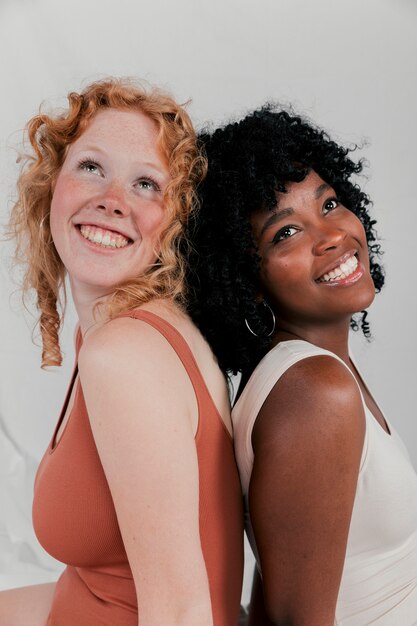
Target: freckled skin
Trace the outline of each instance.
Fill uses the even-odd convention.
[[[153,121],[141,112],[111,109],[98,112],[83,134],[70,146],[55,186],[51,207],[51,228],[54,244],[68,272],[73,291],[88,289],[94,292],[96,298],[114,290],[115,285],[144,273],[157,256],[158,238],[164,223],[163,191],[169,179],[167,165],[157,146],[157,128]],[[132,242],[123,249],[107,249],[93,244],[82,237],[76,226],[80,223],[106,227],[129,238]]]

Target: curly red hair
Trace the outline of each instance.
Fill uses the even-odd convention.
[[[59,342],[59,335],[65,307],[65,269],[53,243],[49,221],[50,205],[56,180],[70,144],[77,140],[100,109],[138,110],[148,116],[157,124],[159,148],[167,160],[170,177],[164,196],[167,226],[161,235],[158,260],[145,274],[117,287],[108,302],[108,314],[110,319],[122,311],[134,308],[155,297],[170,298],[180,303],[184,300],[184,228],[188,217],[196,205],[195,188],[205,175],[206,161],[198,150],[195,132],[188,114],[167,94],[155,88],[147,89],[130,79],[112,79],[92,83],[80,93],[71,92],[68,96],[69,109],[58,114],[45,114],[41,112],[27,123],[27,134],[34,154],[24,156],[24,165],[18,181],[18,198],[11,215],[10,230],[17,240],[16,259],[26,265],[23,286],[24,294],[32,289],[36,290],[42,346],[42,367],[61,364],[62,358]]]

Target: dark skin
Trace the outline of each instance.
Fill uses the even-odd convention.
[[[350,370],[332,356],[321,355],[305,359],[292,366],[276,383],[258,414],[252,435],[255,459],[249,489],[250,514],[260,558],[263,586],[256,579],[249,623],[258,626],[333,626],[364,439],[365,417],[358,383],[367,405],[382,428],[388,430],[384,418],[349,358],[348,338],[351,315],[371,305],[375,290],[370,274],[366,237],[362,225],[355,215],[339,203],[332,189],[313,171],[301,183],[289,183],[287,193],[278,194],[278,206],[274,212],[262,211],[252,214],[251,223],[261,258],[260,293],[272,307],[279,324],[272,343],[302,338],[341,357]],[[263,596],[265,613],[258,602]]]
[[[270,621],[266,612],[263,594],[263,589],[262,580],[256,565],[255,567],[250,603],[250,612],[246,626],[274,626],[272,622]]]

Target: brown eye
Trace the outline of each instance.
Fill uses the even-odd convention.
[[[339,202],[336,198],[332,198],[327,200],[326,200],[323,207],[323,210],[327,213],[333,210],[339,206]]]
[[[298,230],[294,227],[290,226],[286,226],[282,228],[275,234],[275,235],[273,239],[273,243],[278,243],[278,242],[289,238],[293,236],[297,231]]]

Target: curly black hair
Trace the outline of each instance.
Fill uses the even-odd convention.
[[[376,240],[375,221],[371,219],[368,210],[370,199],[351,178],[362,171],[363,161],[354,162],[347,155],[358,146],[346,148],[337,144],[323,131],[304,119],[272,104],[268,104],[237,122],[231,123],[213,132],[203,131],[199,138],[208,159],[208,174],[199,191],[201,206],[199,213],[189,227],[189,239],[193,245],[188,271],[189,299],[189,313],[210,344],[224,373],[249,372],[269,349],[271,339],[267,337],[271,324],[271,318],[265,319],[265,308],[257,305],[256,288],[260,259],[253,240],[249,220],[250,214],[259,209],[273,210],[277,203],[277,192],[286,191],[286,183],[303,181],[310,170],[314,170],[323,180],[332,186],[343,205],[358,216],[365,228],[370,257],[370,268],[376,292],[380,291],[384,281],[383,270],[375,258],[382,253]],[[364,310],[359,319],[352,318],[351,326],[356,330],[361,327],[366,337],[371,335]],[[256,337],[247,330],[245,318],[260,336]]]

